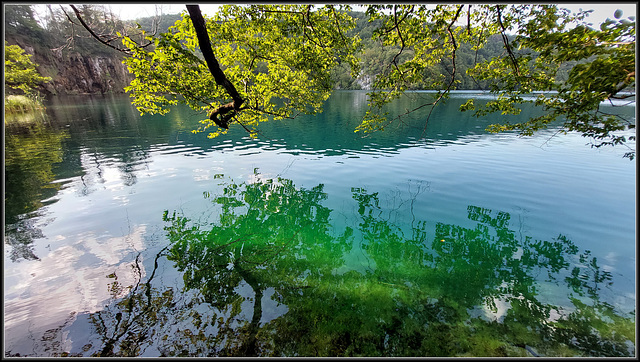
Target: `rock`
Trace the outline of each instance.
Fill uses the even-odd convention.
[[[126,65],[122,64],[123,55],[117,52],[112,55],[99,55],[83,54],[73,51],[58,49],[51,49],[33,44],[29,44],[28,39],[16,38],[7,40],[9,44],[18,44],[27,53],[32,55],[32,59],[38,66],[39,73],[52,78],[51,82],[38,88],[42,93],[54,95],[73,94],[118,93],[124,93],[124,89],[134,77],[127,70]]]

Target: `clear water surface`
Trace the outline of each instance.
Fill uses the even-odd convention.
[[[469,97],[483,98],[483,94],[459,93],[435,109],[424,131],[426,113],[416,113],[405,123],[365,137],[353,131],[366,108],[366,93],[357,91],[338,91],[328,100],[323,114],[264,124],[254,141],[239,127],[214,140],[193,132],[202,116],[182,106],[176,107],[166,116],[140,116],[125,96],[55,98],[49,101],[45,123],[5,126],[5,215],[4,294],[5,356],[635,356],[635,235],[636,163],[623,158],[624,147],[591,149],[586,139],[572,133],[555,137],[554,127],[533,137],[522,138],[513,133],[493,135],[483,130],[496,118],[476,118],[457,109]],[[415,93],[392,104],[392,109],[403,111],[427,93]],[[635,117],[635,104],[630,105],[607,110]],[[527,108],[523,118],[539,111]]]

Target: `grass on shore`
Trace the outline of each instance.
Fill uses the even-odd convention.
[[[4,120],[5,126],[16,125],[25,125],[34,123],[46,119],[44,111],[45,107],[41,101],[37,98],[33,98],[23,95],[10,95],[5,97],[4,103],[5,109],[4,116],[5,114]]]
[[[37,98],[33,98],[23,95],[10,95],[5,97],[5,115],[11,113],[17,113],[28,112],[37,110],[44,109],[44,105]]]

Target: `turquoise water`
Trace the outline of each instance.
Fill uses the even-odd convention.
[[[323,114],[261,125],[259,139],[253,140],[240,128],[211,141],[205,134],[191,134],[201,116],[184,107],[177,107],[164,117],[139,115],[126,96],[56,98],[50,101],[44,126],[7,127],[5,139],[5,339],[7,355],[34,356],[525,356],[635,356],[635,163],[623,158],[626,148],[589,148],[587,140],[575,134],[556,136],[554,128],[527,139],[512,133],[493,135],[483,131],[494,118],[477,119],[456,109],[470,97],[484,98],[483,94],[459,93],[435,109],[424,130],[425,113],[416,113],[404,123],[365,137],[353,132],[366,108],[365,92],[338,91],[328,100]],[[416,93],[391,105],[394,111],[404,111],[427,93]],[[605,109],[634,117],[635,105]],[[525,117],[539,112],[530,107],[522,112]]]

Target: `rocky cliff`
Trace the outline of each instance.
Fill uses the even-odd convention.
[[[17,44],[27,53],[32,55],[32,60],[38,64],[38,71],[44,76],[52,77],[52,81],[40,89],[44,94],[77,94],[100,93],[124,93],[123,88],[128,85],[133,77],[122,62],[122,57],[119,53],[94,55],[83,55],[76,51],[65,51],[50,49],[34,44],[27,39],[13,38],[15,39],[6,39],[10,45]]]
[[[120,58],[101,56],[84,56],[76,52],[70,53],[66,57],[61,54],[53,52],[55,61],[56,76],[52,76],[53,80],[45,89],[50,93],[56,94],[63,93],[120,93],[124,92],[123,88],[128,85],[132,77],[128,72],[125,65],[123,65]]]

